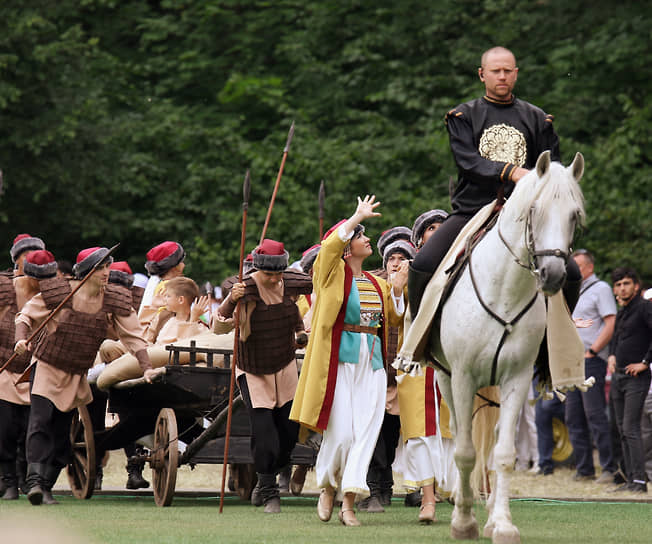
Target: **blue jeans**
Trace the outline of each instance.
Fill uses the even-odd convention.
[[[614,372],[610,393],[614,406],[616,420],[622,443],[625,462],[627,468],[629,481],[645,482],[646,478],[645,465],[645,456],[641,433],[641,418],[650,383],[651,374],[649,369],[635,376],[631,376],[619,371]]]
[[[566,423],[575,454],[577,473],[581,475],[595,475],[595,470],[593,460],[593,441],[598,449],[600,464],[603,471],[615,472],[616,468],[613,458],[610,429],[606,411],[605,386],[606,362],[598,357],[585,358],[585,377],[595,377],[595,384],[586,392],[582,392],[577,389],[567,394],[566,405]]]
[[[538,448],[539,456],[539,466],[542,472],[550,474],[553,470],[553,463],[552,456],[555,444],[553,437],[552,421],[554,417],[558,418],[560,421],[564,421],[564,405],[555,397],[550,400],[544,400],[540,398],[535,405],[535,420],[537,431]],[[538,394],[535,389],[535,396]]]

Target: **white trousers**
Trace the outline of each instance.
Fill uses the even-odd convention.
[[[535,397],[531,386],[528,391],[528,398],[525,402],[522,408],[517,422],[515,435],[516,457],[516,470],[528,470],[530,460],[533,466],[537,468],[539,459],[538,452],[537,430],[535,420],[535,407],[528,401]]]
[[[382,369],[373,371],[369,357],[367,343],[363,338],[361,342],[361,353],[360,362],[356,364],[339,362],[333,401],[328,425],[323,434],[323,438],[315,466],[317,485],[322,488],[329,486],[338,490],[338,499],[342,498],[344,493],[353,492],[363,496],[370,495],[366,480],[368,469],[382,424],[385,410],[386,384],[386,372]]]

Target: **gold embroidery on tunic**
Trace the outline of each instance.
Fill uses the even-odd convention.
[[[505,124],[498,124],[487,128],[483,133],[480,140],[479,149],[480,154],[483,158],[494,161],[511,163],[521,167],[525,164],[527,152],[526,140],[524,136],[520,131],[513,127]]]

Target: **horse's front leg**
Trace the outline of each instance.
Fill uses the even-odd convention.
[[[455,499],[455,503],[451,523],[451,537],[457,539],[477,539],[479,534],[478,525],[473,512],[474,495],[470,481],[470,476],[475,464],[476,456],[471,433],[473,403],[476,387],[462,374],[453,374],[451,381],[452,389],[455,393],[454,406],[454,413],[456,431],[455,438],[455,461],[459,472],[459,476]]]
[[[490,509],[489,517],[483,531],[484,537],[491,537],[493,544],[515,544],[520,543],[520,535],[518,530],[512,522],[509,506],[510,490],[510,481],[514,466],[516,453],[515,448],[515,429],[518,416],[527,396],[528,387],[531,386],[531,368],[527,367],[524,371],[508,380],[505,384],[501,384],[501,392],[498,440],[494,449],[494,459],[496,467],[497,478],[489,504]]]

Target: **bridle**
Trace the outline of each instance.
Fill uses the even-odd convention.
[[[568,258],[570,252],[570,248],[565,251],[561,249],[548,249],[536,250],[532,229],[532,216],[535,206],[531,206],[526,218],[524,233],[525,240],[525,245],[527,252],[527,259],[525,263],[518,257],[501,232],[500,223],[502,216],[502,209],[498,219],[497,226],[498,236],[513,257],[516,264],[529,271],[534,276],[538,278],[539,273],[536,263],[536,257],[551,256],[563,259],[564,263]]]

